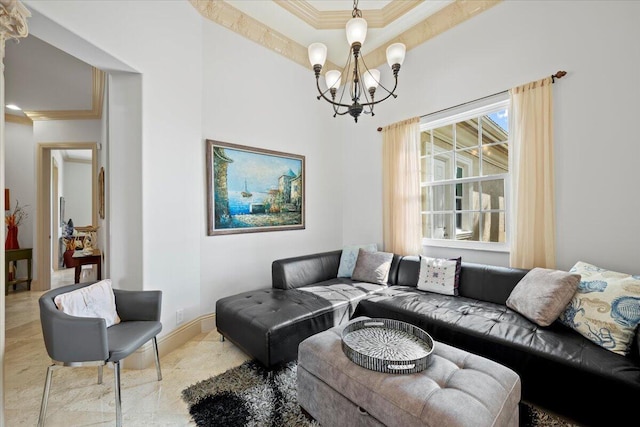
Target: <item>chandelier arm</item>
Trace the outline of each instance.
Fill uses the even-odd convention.
[[[384,89],[389,93],[385,97],[373,102],[360,104],[364,107],[375,105],[384,101],[390,97],[392,96],[395,98],[398,96],[394,93],[397,87],[397,75],[395,78],[395,84],[393,89],[390,93],[385,87]]]
[[[333,105],[336,106],[349,108],[347,107],[351,106],[347,104],[337,103],[326,97],[325,94],[328,90],[323,92],[320,88],[319,85],[319,79],[320,78],[316,77],[316,84],[318,91],[320,95],[316,98],[320,99],[321,98]]]
[[[398,65],[398,70],[394,69],[394,73],[393,73],[395,81],[395,84],[393,90],[389,91],[380,81],[377,81],[378,85],[383,89],[389,94],[384,98],[378,101],[378,102],[382,102],[382,101],[387,99],[394,93],[396,88],[397,88],[399,66]],[[364,66],[367,71],[369,71],[369,69],[365,61],[364,60],[364,56],[361,57]],[[394,98],[398,96],[393,94]]]

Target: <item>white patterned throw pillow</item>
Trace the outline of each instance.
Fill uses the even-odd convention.
[[[420,256],[420,268],[417,289],[448,295],[457,295],[457,290],[456,273],[459,260],[453,259],[453,260]]]
[[[53,300],[59,310],[71,316],[81,317],[104,318],[107,327],[120,323],[120,319],[116,311],[115,298],[110,279],[106,279],[91,285],[77,289],[73,291],[57,295]]]
[[[583,262],[577,262],[569,272],[581,275],[581,281],[575,294],[559,318],[560,322],[572,328],[590,340],[604,348],[621,355],[627,355],[640,321],[640,276],[633,276],[628,274],[611,271]]]
[[[369,252],[377,252],[377,245],[374,243],[370,244],[345,246],[342,251],[337,277],[351,278],[353,271],[355,267],[358,255],[359,249],[361,248]]]

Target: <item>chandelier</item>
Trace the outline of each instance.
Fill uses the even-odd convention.
[[[361,113],[374,115],[374,106],[392,96],[396,99],[397,77],[405,56],[406,48],[404,44],[398,43],[391,44],[386,50],[387,61],[393,73],[394,79],[394,88],[390,91],[380,83],[380,71],[376,69],[369,70],[361,53],[361,48],[367,33],[367,21],[362,18],[362,12],[357,8],[358,0],[354,0],[352,18],[346,23],[346,35],[350,48],[347,63],[342,72],[335,70],[330,70],[325,73],[326,90],[322,90],[320,86],[320,74],[327,57],[327,46],[321,43],[312,43],[308,48],[309,60],[315,73],[317,89],[319,93],[317,100],[323,99],[332,104],[335,116],[348,114],[352,116],[356,123]],[[340,96],[335,100],[343,79],[344,74],[347,80],[351,74],[350,83],[343,85]],[[383,98],[376,100],[375,95],[379,85],[384,91]],[[327,96],[327,91],[331,95],[331,100]],[[350,99],[350,104],[346,103]]]

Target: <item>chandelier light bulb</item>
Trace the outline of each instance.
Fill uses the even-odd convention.
[[[341,84],[341,75],[340,71],[336,70],[331,70],[326,72],[325,76],[325,80],[327,87],[327,88],[331,89],[332,88],[338,90]]]
[[[401,43],[395,43],[387,47],[386,51],[387,61],[389,66],[392,67],[396,64],[402,65],[405,57],[406,49],[405,45]]]
[[[351,46],[356,43],[364,44],[366,38],[368,25],[366,20],[362,18],[357,17],[349,20],[346,25],[346,35],[349,45]]]
[[[326,60],[327,54],[327,47],[322,43],[312,43],[308,48],[308,52],[309,60],[312,66],[318,65],[323,66]]]
[[[363,78],[364,84],[367,89],[368,90],[373,89],[371,88],[376,89],[378,87],[380,79],[380,71],[376,69],[372,69],[374,70],[370,70],[366,71],[363,75]]]

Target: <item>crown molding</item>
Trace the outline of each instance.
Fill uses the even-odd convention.
[[[485,0],[463,1],[458,0],[450,4],[386,43],[366,55],[364,59],[370,68],[376,68],[386,62],[386,49],[390,44],[399,42],[405,44],[408,51],[436,36],[489,9],[494,6],[502,2],[502,0]]]
[[[267,26],[259,21],[243,13],[226,2],[219,0],[189,0],[192,5],[202,16],[255,42],[307,68],[309,67],[308,62],[308,52],[307,47],[300,44]],[[341,69],[338,66],[330,61],[326,61],[327,69]]]
[[[33,126],[33,122],[29,117],[23,116],[14,115],[14,114],[5,113],[5,122],[15,123],[18,124],[30,126]]]
[[[306,0],[272,0],[278,5],[316,29],[343,29],[348,20],[352,18],[352,10],[339,10],[321,11],[317,9]],[[369,28],[383,28],[420,4],[422,0],[393,0],[381,9],[373,10],[363,10],[363,14],[366,18],[367,22]]]
[[[92,66],[92,108],[89,110],[55,110],[33,111],[24,111],[24,113],[31,121],[58,120],[80,120],[101,119],[104,99],[104,91],[106,76],[104,72]]]
[[[192,5],[202,16],[227,28],[309,69],[307,48],[235,8],[222,0],[189,0]],[[401,42],[406,45],[407,51],[502,2],[502,0],[456,0],[393,39],[366,55],[364,59],[370,68],[376,68],[386,62],[386,49],[391,43]],[[332,14],[345,12],[343,11],[318,11],[305,0],[272,0],[311,25],[310,21],[318,24],[319,17],[324,13],[327,20],[336,19]],[[419,1],[394,0],[379,11],[367,11],[367,22],[372,28],[372,22],[369,15],[373,12],[381,12],[383,22],[391,22],[421,2]],[[324,69],[343,69],[328,60]],[[351,15],[348,11],[348,18],[341,21],[337,28],[342,28]]]

